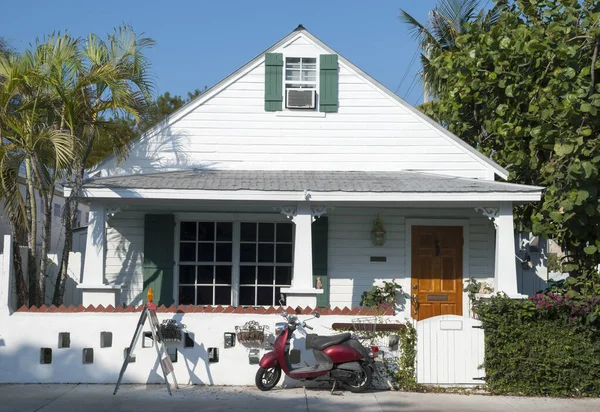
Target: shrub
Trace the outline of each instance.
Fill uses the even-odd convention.
[[[489,303],[478,305],[476,309],[485,331],[485,356],[484,363],[489,391],[499,394],[546,395],[557,396],[600,396],[600,334],[596,322],[595,313],[598,308],[599,298],[591,297],[581,300],[572,300],[565,294],[548,293],[536,295],[525,301],[516,301],[500,295],[492,298]]]

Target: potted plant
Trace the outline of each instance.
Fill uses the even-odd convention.
[[[181,342],[181,336],[182,336],[181,332],[185,327],[185,325],[179,324],[176,320],[172,319],[163,320],[159,327],[160,336],[161,336],[164,342]]]

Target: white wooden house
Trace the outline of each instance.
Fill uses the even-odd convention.
[[[174,364],[179,382],[218,384],[253,384],[257,366],[249,364],[248,347],[224,345],[224,335],[251,319],[274,328],[281,293],[291,307],[322,307],[324,316],[314,323],[316,333],[330,334],[332,322],[351,322],[355,316],[373,315],[373,311],[358,308],[362,293],[383,281],[395,279],[405,291],[393,320],[414,319],[418,333],[418,377],[419,383],[480,385],[484,333],[469,316],[469,303],[463,288],[466,279],[475,278],[491,283],[495,290],[519,298],[512,206],[540,200],[542,188],[505,183],[508,172],[428,118],[299,26],[298,28],[135,141],[128,159],[120,163],[112,157],[99,164],[84,188],[81,200],[90,206],[82,281],[83,307],[10,308],[12,242],[6,242],[0,264],[0,366],[0,382],[114,382],[149,288],[153,287],[160,314],[184,323],[191,335],[176,348],[183,361]],[[154,350],[139,343],[135,350],[137,361],[128,367],[125,382],[161,382]],[[224,351],[218,363],[210,363],[208,352]]]
[[[358,306],[361,294],[379,281],[395,278],[416,303],[404,302],[404,306],[417,320],[440,314],[463,314],[468,310],[462,281],[472,277],[492,282],[496,290],[517,296],[512,206],[541,199],[541,188],[501,182],[509,173],[414,108],[304,29],[300,27],[143,135],[133,146],[128,159],[121,163],[110,157],[98,165],[85,185],[83,196],[91,207],[83,280],[84,304],[140,304],[148,287],[153,287],[160,303],[180,305],[276,305],[282,292],[291,305]],[[378,215],[386,233],[381,242],[374,241],[372,230]]]

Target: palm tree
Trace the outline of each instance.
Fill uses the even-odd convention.
[[[93,34],[83,41],[78,55],[74,57],[71,65],[72,71],[68,76],[56,76],[53,80],[54,93],[60,97],[60,104],[56,106],[57,115],[70,131],[74,152],[66,178],[66,184],[72,188],[71,195],[66,201],[63,213],[63,223],[65,227],[65,242],[52,300],[55,305],[61,305],[66,284],[69,256],[72,246],[72,225],[75,219],[78,205],[78,200],[84,179],[86,165],[95,142],[100,138],[111,147],[114,153],[121,159],[127,154],[129,136],[106,119],[132,118],[138,123],[146,117],[152,100],[153,84],[150,78],[150,64],[144,53],[146,49],[155,45],[151,38],[139,37],[128,25],[117,28],[104,40]]]
[[[53,113],[54,99],[50,92],[47,73],[53,70],[53,64],[64,52],[68,53],[69,45],[62,42],[59,37],[52,36],[47,42],[42,43],[38,42],[34,48],[20,55],[0,56],[0,133],[2,150],[0,150],[0,180],[3,184],[0,189],[15,238],[19,227],[26,227],[28,249],[29,285],[29,302],[38,305],[43,304],[45,299],[45,283],[52,214],[50,213],[57,178],[69,161],[71,153],[71,141],[69,136],[56,122]],[[19,179],[23,168],[25,173],[26,195],[24,200],[19,188]],[[44,216],[39,220],[36,199],[39,194],[44,206]],[[38,226],[41,221],[41,249],[37,248]],[[19,301],[23,298],[20,290]],[[22,283],[19,278],[17,284]]]
[[[445,52],[451,52],[456,49],[456,38],[468,32],[468,24],[475,23],[490,26],[498,20],[502,5],[500,1],[489,14],[484,13],[485,7],[481,7],[481,0],[439,0],[437,6],[430,12],[428,21],[425,25],[418,21],[406,11],[401,9],[400,18],[402,22],[410,26],[410,31],[416,40],[421,51],[420,57],[422,69],[419,73],[426,93],[430,96],[436,96],[444,87],[444,83],[430,63],[434,58]]]

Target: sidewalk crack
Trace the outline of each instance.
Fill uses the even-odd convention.
[[[57,397],[51,400],[37,409],[36,409],[32,412],[38,412],[42,410],[44,408],[62,397],[70,392],[78,386],[81,384],[77,383],[71,388]]]

